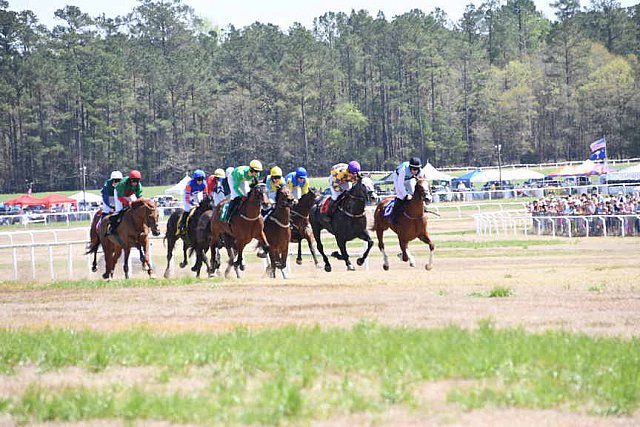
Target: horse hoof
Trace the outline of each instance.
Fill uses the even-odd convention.
[[[410,267],[415,267],[415,263],[414,262],[410,262],[409,266],[410,264]]]
[[[331,272],[331,266],[328,264],[327,263],[324,267],[325,272]]]
[[[428,271],[432,269],[432,265],[428,264],[426,264],[425,267],[426,270]]]
[[[347,270],[350,271],[355,271],[355,267],[353,265],[349,264],[347,267]]]
[[[198,267],[194,266],[191,268],[192,273],[193,272],[197,272],[198,271]]]
[[[110,274],[109,273],[105,273],[102,275],[103,279],[109,280],[110,276]]]
[[[96,271],[97,273],[97,267],[92,267],[91,271],[95,273]]]
[[[245,265],[244,264],[240,264],[239,266],[239,270],[242,271],[246,270],[245,269]]]
[[[357,260],[357,264],[358,266],[362,266],[364,263],[365,259],[363,258],[358,258]]]
[[[298,265],[302,265],[303,262],[302,259],[296,259],[296,264]]]
[[[388,271],[389,269],[389,265],[383,265],[383,270]]]
[[[185,268],[187,264],[186,262],[182,262],[179,264],[180,268]]]

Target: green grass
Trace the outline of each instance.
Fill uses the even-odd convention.
[[[513,295],[513,290],[509,288],[501,287],[495,287],[489,291],[485,292],[474,292],[469,295],[472,296],[477,297],[496,298],[501,298],[508,297]]]
[[[424,382],[445,379],[487,379],[477,387],[452,390],[448,398],[468,409],[489,405],[535,408],[568,407],[600,414],[629,415],[637,409],[640,396],[640,339],[598,338],[564,332],[528,333],[520,329],[498,330],[485,321],[476,330],[468,331],[456,327],[428,330],[392,328],[361,322],[349,330],[311,327],[255,331],[240,329],[219,335],[204,333],[161,334],[145,330],[110,333],[53,329],[32,331],[7,329],[0,331],[0,371],[10,373],[21,365],[34,365],[44,370],[75,366],[99,373],[106,368],[121,366],[148,366],[163,371],[151,388],[113,383],[93,388],[78,386],[48,389],[42,384],[34,384],[21,395],[0,400],[0,412],[11,414],[21,422],[74,421],[100,418],[157,419],[180,423],[281,424],[356,412],[379,412],[397,404],[413,406],[419,400],[418,387]],[[185,392],[158,389],[158,385],[189,374],[190,369],[199,369],[196,375],[208,385]]]

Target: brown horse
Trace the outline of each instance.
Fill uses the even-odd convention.
[[[129,279],[129,268],[128,261],[131,248],[136,246],[141,252],[141,258],[143,269],[147,266],[147,271],[150,277],[153,272],[149,257],[149,247],[148,234],[150,229],[154,236],[160,236],[158,225],[158,213],[156,203],[146,198],[140,198],[132,203],[129,209],[122,212],[122,217],[115,234],[106,236],[109,223],[108,216],[103,218],[96,229],[99,243],[92,242],[87,254],[94,253],[93,272],[96,268],[95,254],[101,244],[105,258],[105,272],[101,277],[108,279],[112,278],[118,259],[124,250],[124,268],[125,278]]]
[[[264,233],[269,244],[270,269],[268,269],[271,278],[276,278],[276,269],[280,269],[283,278],[287,278],[285,270],[288,256],[289,244],[291,238],[290,213],[293,200],[291,192],[287,185],[281,185],[276,192],[275,208],[264,218]]]
[[[261,206],[269,201],[265,183],[254,183],[245,199],[240,204],[237,209],[237,213],[232,217],[228,223],[219,219],[219,213],[229,201],[222,201],[215,210],[210,225],[210,244],[212,248],[216,247],[222,236],[224,238],[225,246],[230,256],[228,265],[225,271],[226,278],[230,270],[233,267],[239,279],[240,271],[244,269],[243,258],[243,251],[246,245],[253,239],[257,239],[265,252],[269,252],[269,247],[263,229],[264,222],[261,213]],[[219,264],[219,254],[215,254],[214,264]],[[233,253],[237,251],[237,255]]]
[[[391,228],[397,235],[402,253],[402,261],[409,261],[411,267],[415,267],[415,262],[413,257],[409,252],[407,248],[409,242],[417,238],[428,245],[430,249],[429,261],[425,266],[426,270],[431,270],[433,262],[433,255],[435,247],[427,231],[427,214],[424,209],[424,204],[431,201],[431,196],[425,188],[426,180],[419,179],[416,185],[414,193],[411,200],[406,203],[404,212],[398,218],[397,224],[392,224],[389,218],[384,215],[388,205],[394,198],[386,198],[377,205],[374,216],[374,224],[372,230],[376,231],[378,242],[378,246],[383,255],[383,269],[388,271],[389,267],[388,255],[385,251],[383,236],[384,232],[387,228]]]
[[[310,210],[319,195],[313,190],[311,190],[299,199],[298,203],[291,208],[291,223],[293,227],[291,238],[291,243],[297,243],[298,249],[296,261],[298,265],[302,264],[302,258],[301,247],[303,239],[307,240],[308,245],[316,267],[320,267],[313,243],[315,242],[309,219]]]

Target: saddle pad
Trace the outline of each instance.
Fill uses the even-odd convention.
[[[229,208],[229,202],[227,201],[222,201],[218,206],[218,219],[223,222],[226,217],[226,214]]]
[[[395,199],[392,199],[392,200],[388,202],[384,208],[383,217],[385,218],[389,218],[391,215],[392,214],[395,203]]]
[[[329,196],[325,196],[325,198],[321,203],[320,213],[325,214],[328,212],[331,200],[331,197]]]

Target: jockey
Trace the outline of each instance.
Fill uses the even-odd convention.
[[[223,181],[226,175],[224,170],[220,168],[215,170],[214,174],[209,176],[207,180],[206,192],[212,199],[212,206],[218,205],[225,197],[225,192],[224,188]]]
[[[422,163],[420,158],[416,157],[412,157],[411,159],[400,164],[393,173],[393,178],[396,196],[390,222],[397,224],[399,216],[403,211],[404,207],[408,200],[410,200],[414,192],[417,179],[421,179],[425,178],[424,172],[422,170]]]
[[[102,215],[105,216],[115,211],[116,186],[123,178],[123,174],[119,171],[113,171],[111,174],[109,179],[104,182],[101,192],[102,200],[103,200]]]
[[[331,175],[329,179],[332,203],[332,208],[329,215],[333,214],[337,205],[336,201],[340,199],[344,192],[350,189],[353,182],[355,182],[361,169],[361,167],[358,161],[352,160],[348,164],[340,163],[334,165],[331,170]]]
[[[283,175],[282,169],[277,166],[271,167],[270,173],[264,180],[265,185],[266,183],[270,205],[275,203],[276,194],[278,189],[283,183],[282,177]]]
[[[192,208],[198,206],[202,196],[207,188],[205,181],[206,174],[203,170],[198,169],[193,172],[191,180],[186,185],[184,190],[183,211],[176,234],[177,237],[185,234],[185,227],[188,216]]]
[[[252,160],[248,166],[237,166],[231,173],[227,175],[231,192],[231,201],[227,211],[226,219],[227,223],[229,221],[242,200],[248,194],[248,181],[257,181],[259,173],[263,170],[262,163],[258,160]]]
[[[307,171],[304,167],[298,167],[295,171],[290,173],[285,176],[285,181],[291,191],[293,196],[296,201],[303,195],[309,192],[309,181]]]
[[[113,234],[117,225],[117,219],[124,206],[129,206],[131,202],[136,200],[142,196],[142,185],[140,184],[141,174],[139,170],[131,170],[128,176],[117,184],[116,189],[117,196],[115,200],[115,215],[110,217],[111,227],[108,234]]]

